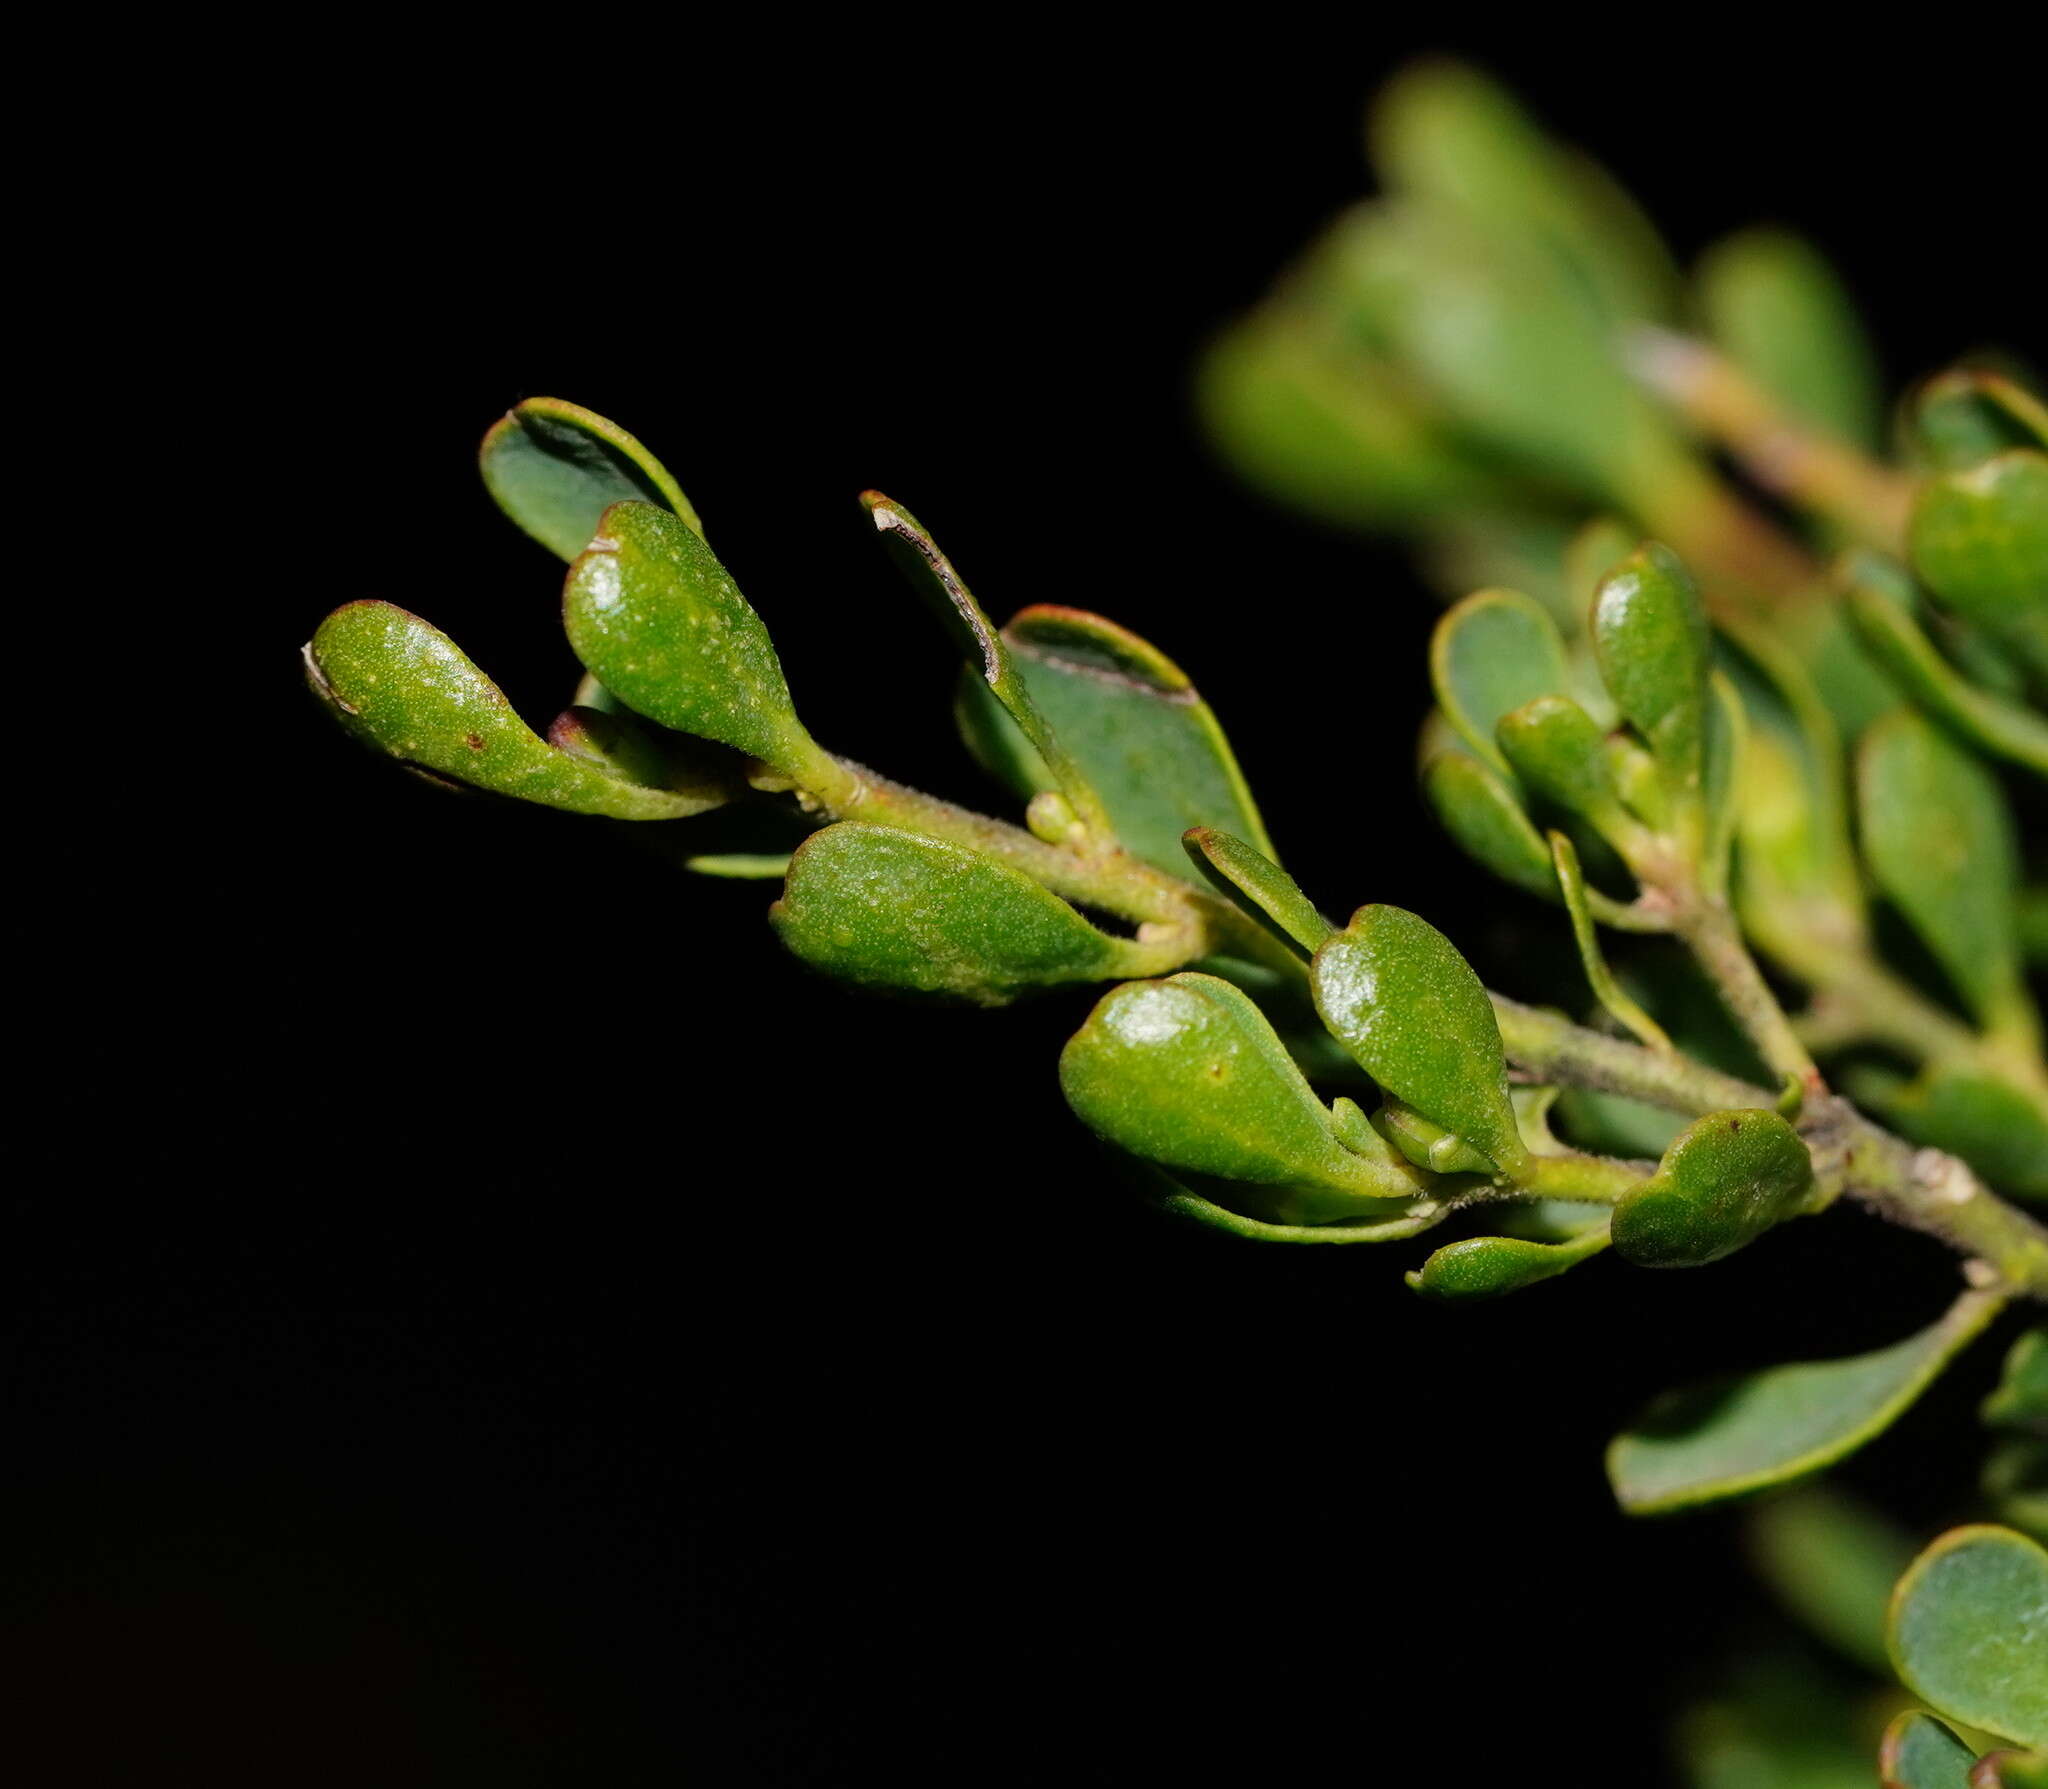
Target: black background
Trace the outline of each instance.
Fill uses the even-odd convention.
[[[1507,989],[1561,996],[1558,919],[1478,879],[1420,813],[1408,769],[1431,605],[1396,552],[1314,530],[1249,499],[1207,458],[1186,412],[1191,355],[1361,183],[1359,106],[1409,42],[1278,17],[1111,44],[1092,22],[984,18],[954,43],[880,17],[820,30],[789,15],[740,48],[601,18],[476,45],[309,43],[224,164],[236,242],[197,274],[217,357],[251,387],[240,453],[202,468],[203,588],[235,621],[213,680],[164,699],[218,748],[204,774],[163,775],[147,845],[82,878],[47,950],[68,1000],[29,1028],[41,1061],[4,1253],[10,1548],[30,1676],[82,1782],[115,1740],[172,1780],[524,1784],[1278,1782],[1522,1781],[1568,1735],[1573,1783],[1662,1783],[1668,1720],[1717,1644],[1753,1613],[1719,1519],[1630,1526],[1610,1512],[1600,1446],[1652,1390],[1716,1367],[1879,1344],[1933,1314],[1950,1279],[1939,1253],[1844,1213],[1696,1277],[1592,1267],[1565,1285],[1469,1313],[1424,1309],[1400,1285],[1403,1252],[1261,1250],[1179,1230],[1138,1206],[1062,1108],[1052,1066],[1085,993],[995,1015],[909,1010],[812,982],[771,945],[762,888],[686,882],[598,823],[447,798],[357,755],[297,694],[294,649],[335,602],[382,595],[439,622],[543,722],[574,678],[554,617],[559,568],[497,516],[473,474],[474,439],[520,395],[561,394],[617,417],[665,457],[776,637],[807,722],[832,747],[955,797],[988,799],[950,735],[948,652],[877,553],[852,498],[872,484],[912,505],[999,614],[1040,599],[1101,608],[1165,645],[1219,707],[1294,869],[1328,909],[1387,899],[1429,912]],[[1861,62],[1760,38],[1661,46],[1572,38],[1463,42],[1642,195],[1684,253],[1760,217],[1807,228],[1847,270],[1898,379],[2039,323],[2011,235],[2032,131],[2017,83],[1977,53],[1914,43]],[[1856,1469],[1923,1524],[1967,1469],[1965,1399],[1918,1413]],[[48,844],[57,884],[106,842],[91,814]]]

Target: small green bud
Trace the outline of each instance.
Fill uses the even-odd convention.
[[[1061,1054],[1061,1084],[1075,1113],[1105,1140],[1163,1166],[1240,1183],[1250,1214],[1275,1223],[1316,1223],[1389,1215],[1391,1201],[1403,1205],[1423,1195],[1424,1181],[1384,1152],[1374,1159],[1348,1148],[1264,1015],[1242,991],[1216,977],[1186,971],[1165,980],[1128,983],[1107,993]]]
[[[1623,1257],[1642,1267],[1702,1266],[1734,1252],[1804,1208],[1814,1189],[1810,1154],[1792,1127],[1774,1112],[1759,1109],[1713,1113],[1690,1124],[1668,1148],[1656,1174],[1624,1195],[1615,1207],[1612,1223],[1613,1244]]]
[[[1623,808],[1605,747],[1605,735],[1578,703],[1565,695],[1548,695],[1532,701],[1502,717],[1496,729],[1499,745],[1511,768],[1526,785],[1559,806],[1582,817],[1609,839],[1630,834],[1635,828]]]

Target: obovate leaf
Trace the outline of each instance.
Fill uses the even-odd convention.
[[[1891,1425],[1960,1350],[1987,1325],[2004,1303],[1999,1295],[1974,1289],[1962,1295],[1935,1325],[1888,1347],[1850,1358],[1779,1366],[1664,1395],[1609,1447],[1606,1467],[1618,1501],[1631,1514],[1663,1513],[1791,1482],[1840,1460]]]
[[[597,532],[605,509],[620,501],[645,501],[671,511],[701,536],[701,521],[670,474],[630,433],[594,412],[555,398],[526,399],[491,428],[479,449],[480,469],[493,498],[517,525],[564,560],[575,559]]]
[[[1909,699],[1967,742],[2048,777],[2048,721],[2031,710],[1969,681],[1937,651],[1914,617],[1910,605],[1910,583],[1869,555],[1857,555],[1844,566],[1845,606],[1860,638]]]
[[[1270,1222],[1304,1224],[1400,1218],[1426,1193],[1426,1181],[1367,1130],[1376,1150],[1369,1156],[1339,1142],[1332,1121],[1258,1007],[1238,988],[1213,976],[1185,971],[1166,980],[1127,983],[1105,995],[1060,1055],[1061,1085],[1075,1113],[1103,1139],[1162,1166],[1236,1182],[1248,1214]]]
[[[2009,1528],[1975,1524],[1944,1533],[1921,1554],[1894,1591],[1888,1627],[1891,1656],[1902,1682],[1937,1709],[1962,1723],[2029,1746],[2048,1746],[2048,1549]]]
[[[1941,602],[2018,653],[2038,676],[2048,676],[2048,452],[2013,448],[1966,470],[1937,475],[1924,485],[1909,524],[1910,552],[1915,572]]]
[[[1547,694],[1501,717],[1495,735],[1510,767],[1524,783],[1559,806],[1587,820],[1609,841],[1629,836],[1638,830],[1623,808],[1603,733],[1582,707],[1568,696]]]
[[[1912,443],[1923,463],[1939,471],[1964,470],[2013,447],[2048,448],[2048,406],[2012,380],[1980,369],[1958,368],[1934,376],[1916,393],[1909,409]]]
[[[1802,1210],[1814,1192],[1811,1156],[1793,1128],[1774,1112],[1759,1109],[1714,1113],[1690,1123],[1668,1147],[1656,1174],[1624,1194],[1615,1207],[1612,1228],[1616,1250],[1636,1265],[1652,1267],[1699,1266],[1723,1258]]]
[[[584,665],[615,696],[638,713],[675,730],[720,742],[767,763],[802,784],[826,769],[824,756],[797,719],[774,647],[764,626],[702,537],[674,514],[642,501],[617,503],[603,515],[601,529],[571,566],[563,592],[568,640]]]
[[[1876,443],[1883,395],[1874,355],[1853,304],[1826,260],[1805,240],[1779,229],[1754,229],[1722,241],[1707,252],[1697,272],[1697,292],[1712,336],[1727,355],[1775,400],[1803,422],[1860,446]]]
[[[1883,1789],[1970,1789],[1969,1775],[1976,1756],[1946,1725],[1921,1711],[1908,1711],[1895,1718],[1884,1734],[1878,1759]]]
[[[1902,708],[1883,718],[1863,736],[1856,759],[1863,854],[1876,881],[1947,972],[1973,1012],[1988,1026],[2008,1024],[2027,1012],[2017,937],[2017,852],[2010,813],[1993,776],[1917,712]]]
[[[1441,933],[1411,912],[1384,904],[1360,907],[1348,926],[1318,948],[1311,965],[1311,986],[1322,1021],[1382,1088],[1477,1148],[1511,1179],[1525,1172],[1529,1155],[1515,1126],[1498,1027],[1488,996],[1468,963]]]
[[[730,792],[708,777],[688,787],[650,787],[578,754],[553,748],[525,725],[500,691],[446,635],[415,615],[384,601],[361,601],[345,605],[326,618],[303,650],[309,681],[352,735],[412,767],[462,784],[575,812],[634,820],[674,819],[705,811],[725,801]]]
[[[983,1005],[1001,1004],[1034,987],[1155,972],[1160,965],[1136,944],[1100,932],[1065,902],[1007,864],[959,846],[874,824],[849,822],[825,827],[793,853],[783,896],[770,908],[770,917],[786,947],[817,969],[864,985],[962,998]]]
[[[1602,676],[1620,711],[1647,741],[1673,798],[1698,800],[1700,793],[1709,649],[1708,625],[1698,590],[1676,555],[1657,543],[1642,547],[1602,582],[1593,604],[1591,633]]]
[[[1876,1511],[1825,1482],[1802,1486],[1785,1495],[1759,1500],[1749,1513],[1747,1525],[1748,1552],[1757,1572],[1791,1613],[1847,1657],[1882,1677],[1890,1672],[1884,1629],[1891,1590],[1914,1556],[1915,1543]]]
[[[1129,852],[1178,877],[1188,870],[1181,836],[1191,827],[1214,828],[1248,840],[1269,859],[1276,853],[1220,723],[1182,670],[1149,643],[1113,622],[1081,610],[1038,604],[1019,613],[1003,631],[1003,639],[1038,711],[1098,794],[1117,839]],[[1020,736],[983,694],[968,686],[962,693],[963,727],[978,758],[1012,784],[1042,775]]]
[[[1549,613],[1532,599],[1509,589],[1475,591],[1447,611],[1433,631],[1430,652],[1431,676],[1440,709],[1472,750],[1501,772],[1509,767],[1494,734],[1502,717],[1541,696],[1567,694],[1570,684],[1563,639]]]
[[[1424,766],[1422,780],[1426,797],[1446,830],[1472,858],[1504,880],[1547,899],[1558,899],[1558,884],[1550,853],[1505,776],[1488,763],[1463,751],[1448,749],[1437,752]]]

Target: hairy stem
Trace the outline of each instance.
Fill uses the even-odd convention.
[[[1708,898],[1683,915],[1675,928],[1715,987],[1728,1010],[1775,1074],[1793,1076],[1810,1094],[1821,1090],[1824,1084],[1813,1059],[1758,968],[1726,903]]]

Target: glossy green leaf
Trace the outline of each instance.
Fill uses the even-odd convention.
[[[725,744],[769,764],[801,783],[819,770],[823,755],[797,719],[777,655],[765,627],[699,534],[669,511],[634,500],[605,511],[601,531],[572,565],[564,589],[564,614],[570,644],[588,670],[628,707],[664,726]]]
[[[1915,394],[1908,412],[1913,446],[1924,463],[1938,471],[1964,470],[2016,446],[2048,449],[2048,408],[2032,393],[2006,377],[1980,369],[1957,368],[1932,377]]]
[[[1844,565],[1845,607],[1863,643],[1909,699],[1967,743],[2048,776],[2048,720],[2027,707],[1973,684],[1940,654],[1916,620],[1910,606],[1910,585],[1870,555],[1857,555]]]
[[[1606,1466],[1621,1507],[1633,1514],[1663,1513],[1792,1482],[1834,1463],[1878,1435],[1902,1414],[1946,1365],[2003,1308],[2000,1296],[1970,1290],[1934,1325],[1889,1347],[1843,1359],[1783,1365],[1664,1395],[1610,1446]]]
[[[769,914],[784,944],[806,963],[838,977],[876,987],[957,997],[986,1005],[1000,1004],[1034,987],[1152,972],[1155,966],[1133,943],[1100,932],[1071,907],[1014,868],[963,847],[868,823],[840,823],[815,833],[793,854],[783,895]]]
[[[2015,448],[1965,470],[1937,475],[1922,488],[1909,525],[1909,547],[1914,569],[1924,584],[1944,604],[2018,653],[2037,675],[2048,676],[2048,452]]]
[[[1791,1126],[1775,1112],[1758,1109],[1713,1113],[1690,1123],[1667,1149],[1655,1175],[1622,1196],[1615,1209],[1612,1228],[1617,1252],[1638,1266],[1690,1268],[1720,1260],[1804,1209],[1814,1192],[1810,1153]]]
[[[1987,1025],[2007,1023],[2025,1007],[2017,931],[2017,852],[2010,812],[1992,774],[1927,719],[1902,707],[1867,731],[1857,753],[1857,786],[1863,853],[1874,879],[1947,972],[1971,1009]]]
[[[1079,822],[1094,833],[1110,831],[1102,800],[1056,727],[1043,715],[1004,633],[997,629],[926,529],[903,507],[871,489],[860,500],[892,558],[953,637],[957,648],[1022,735]]]
[[[2000,1384],[1982,1405],[1982,1418],[1989,1425],[2015,1429],[2048,1441],[2048,1325],[2027,1330],[2016,1340],[2006,1359]]]
[[[1204,827],[1191,828],[1182,840],[1185,854],[1219,890],[1242,905],[1280,939],[1308,956],[1336,931],[1290,877],[1265,854],[1228,833]]]
[[[2011,1529],[1976,1524],[1948,1531],[1922,1553],[1895,1589],[1888,1632],[1893,1663],[1906,1686],[1945,1715],[1986,1732],[2030,1746],[2048,1745],[2048,1549]]]
[[[440,630],[393,604],[359,600],[328,615],[303,652],[310,684],[351,735],[414,768],[464,784],[570,811],[633,820],[674,819],[716,807],[729,793],[712,780],[677,788],[644,786],[603,763],[550,746],[521,721],[503,694]]]
[[[1524,1171],[1528,1160],[1509,1101],[1499,1029],[1488,996],[1471,967],[1439,931],[1405,909],[1384,905],[1360,907],[1346,928],[1320,945],[1311,964],[1311,986],[1324,1024],[1384,1090],[1473,1145],[1512,1178]]]
[[[1429,1299],[1452,1301],[1498,1296],[1553,1278],[1608,1246],[1605,1227],[1592,1229],[1569,1241],[1549,1244],[1504,1236],[1473,1237],[1438,1249],[1427,1258],[1421,1270],[1407,1274],[1408,1285]]]
[[[1637,829],[1623,809],[1603,734],[1584,709],[1568,696],[1547,695],[1515,709],[1500,719],[1495,734],[1510,767],[1524,784],[1561,807],[1585,819],[1610,840],[1628,836]]]
[[[1943,1723],[1920,1711],[1905,1711],[1887,1727],[1880,1747],[1879,1764],[1882,1789],[1970,1789],[1969,1774],[1976,1755]]]
[[[1592,608],[1591,635],[1602,676],[1620,711],[1649,745],[1674,799],[1697,798],[1700,792],[1710,643],[1705,611],[1696,586],[1676,555],[1657,543],[1642,546],[1601,584]]]
[[[1542,696],[1567,694],[1570,684],[1563,639],[1553,619],[1541,605],[1513,590],[1479,590],[1453,606],[1439,621],[1431,639],[1430,668],[1439,707],[1471,749],[1500,771],[1509,768],[1494,734],[1503,716]]]
[[[1599,515],[1585,522],[1572,538],[1566,553],[1566,581],[1578,625],[1583,627],[1590,614],[1600,585],[1642,545],[1640,531],[1613,515]]]
[[[1915,1554],[1915,1542],[1879,1513],[1826,1482],[1804,1485],[1785,1495],[1757,1501],[1747,1519],[1748,1554],[1760,1577],[1793,1615],[1845,1656],[1881,1677],[1890,1671],[1885,1638],[1886,1615],[1892,1588]]]
[[[1471,857],[1505,881],[1548,899],[1557,899],[1557,881],[1549,850],[1527,815],[1515,790],[1492,765],[1459,750],[1445,750],[1433,755],[1424,767],[1422,781],[1425,794],[1445,829]]]
[[[1059,1076],[1068,1101],[1082,1121],[1107,1141],[1162,1166],[1239,1183],[1248,1213],[1266,1221],[1294,1224],[1402,1216],[1426,1191],[1425,1181],[1375,1137],[1376,1152],[1364,1155],[1338,1141],[1330,1114],[1317,1099],[1264,1015],[1242,991],[1220,978],[1188,971],[1165,980],[1127,983],[1105,995],[1062,1052]]]
[[[2048,1751],[2021,1752],[2009,1750],[2001,1750],[1987,1755],[1976,1764],[1968,1780],[1969,1789],[2048,1789]]]
[[[669,473],[631,434],[590,410],[553,398],[532,398],[521,403],[491,428],[480,447],[480,469],[493,498],[519,527],[565,560],[575,559],[598,531],[603,512],[618,501],[646,501],[670,511],[701,535],[699,518]]]
[[[1567,908],[1581,961],[1594,995],[1605,1010],[1648,1046],[1667,1052],[1673,1048],[1670,1037],[1642,1007],[1620,987],[1607,964],[1598,939],[1593,911],[1575,847],[1563,832],[1552,831],[1549,840],[1556,878]]]
[[[1878,437],[1883,391],[1876,360],[1855,307],[1826,260],[1805,240],[1778,229],[1753,229],[1716,244],[1703,259],[1696,276],[1699,301],[1713,340],[1751,379],[1797,419],[1857,445],[1870,446]]]
[[[1275,853],[1221,725],[1183,671],[1149,643],[1113,622],[1081,610],[1039,605],[1020,612],[1002,632],[1006,647],[1040,714],[1101,799],[1110,826],[1125,849],[1173,875],[1186,876],[1182,835],[1191,827],[1214,827],[1250,841],[1269,858]],[[991,702],[969,690],[961,701],[971,746],[982,761],[1013,784],[1043,775],[1036,788],[1053,787],[1042,759]]]

